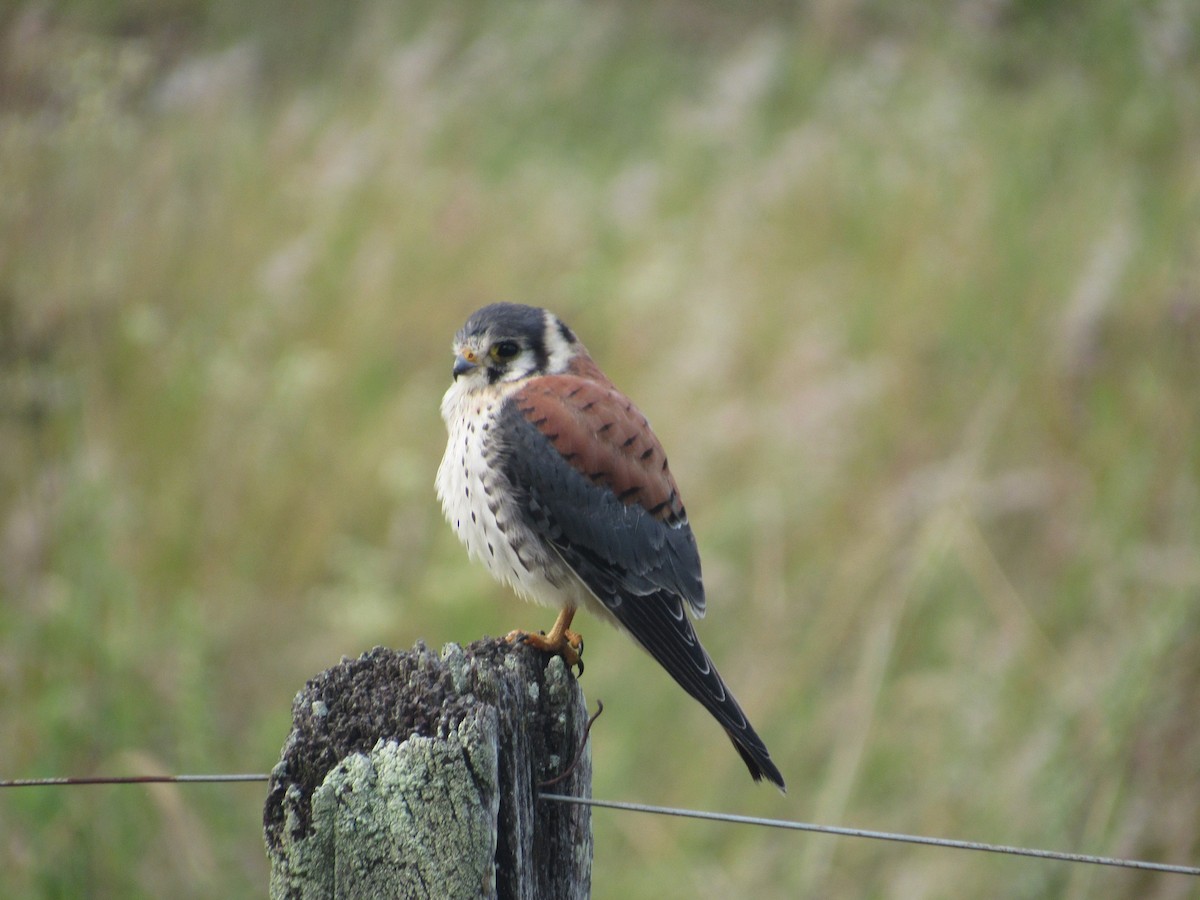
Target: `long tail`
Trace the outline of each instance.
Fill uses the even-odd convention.
[[[663,667],[682,688],[705,707],[724,728],[755,781],[765,779],[785,791],[784,778],[770,758],[768,750],[719,674],[711,658],[701,644],[678,596],[664,592],[622,602],[613,612],[622,625]]]

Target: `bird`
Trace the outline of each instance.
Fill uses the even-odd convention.
[[[755,781],[765,780],[785,790],[784,778],[696,634],[691,618],[704,616],[706,601],[697,543],[664,450],[645,417],[600,369],[576,334],[550,310],[503,301],[484,306],[469,316],[453,338],[452,382],[440,403],[449,438],[436,477],[436,491],[444,514],[472,558],[525,599],[560,610],[549,633],[513,631],[506,638],[557,655],[582,674],[582,637],[570,628],[580,607],[626,632],[721,724]]]

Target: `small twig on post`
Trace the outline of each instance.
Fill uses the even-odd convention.
[[[596,712],[588,718],[580,744],[572,761],[562,773],[548,780],[538,784],[539,790],[551,787],[564,781],[571,776],[580,762],[587,748],[587,742],[592,727],[604,710],[602,701],[598,699]]]
[[[310,681],[293,703],[293,728],[272,776],[264,816],[273,898],[434,897],[560,898],[589,896],[592,841],[587,808],[535,802],[539,783],[557,773],[586,738],[587,712],[582,692],[559,658],[550,659],[532,649],[486,638],[465,648],[448,644],[439,657],[420,643],[405,653],[377,648],[355,660],[346,660]],[[590,797],[590,754],[585,750],[569,765],[563,791]]]

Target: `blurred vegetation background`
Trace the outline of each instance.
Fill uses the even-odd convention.
[[[715,2],[286,3],[281,0],[46,0],[0,7],[0,777],[267,770],[278,757],[294,694],[317,670],[376,645],[459,642],[550,622],[468,565],[433,497],[451,333],[477,305],[503,298],[554,307],[650,418],[671,455],[704,556],[711,603],[700,633],[762,733],[790,784],[787,797],[753,787],[720,730],[620,634],[586,621],[588,697],[607,706],[593,733],[596,796],[1192,864],[1200,858],[1200,10],[1188,0],[937,0],[908,4],[853,0],[737,5]],[[1195,880],[597,811],[595,897],[1200,897]],[[0,798],[0,897],[260,897],[266,892],[259,785],[7,791]]]

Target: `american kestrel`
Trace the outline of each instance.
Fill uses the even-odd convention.
[[[476,311],[454,337],[453,381],[440,406],[450,437],[436,477],[436,489],[445,515],[472,556],[524,598],[561,610],[548,635],[514,632],[508,637],[563,656],[568,665],[580,664],[581,638],[568,628],[581,606],[628,633],[719,721],[756,781],[764,778],[783,789],[784,779],[695,633],[688,613],[701,618],[706,608],[697,546],[664,450],[642,414],[601,371],[571,329],[548,310],[502,302]]]

